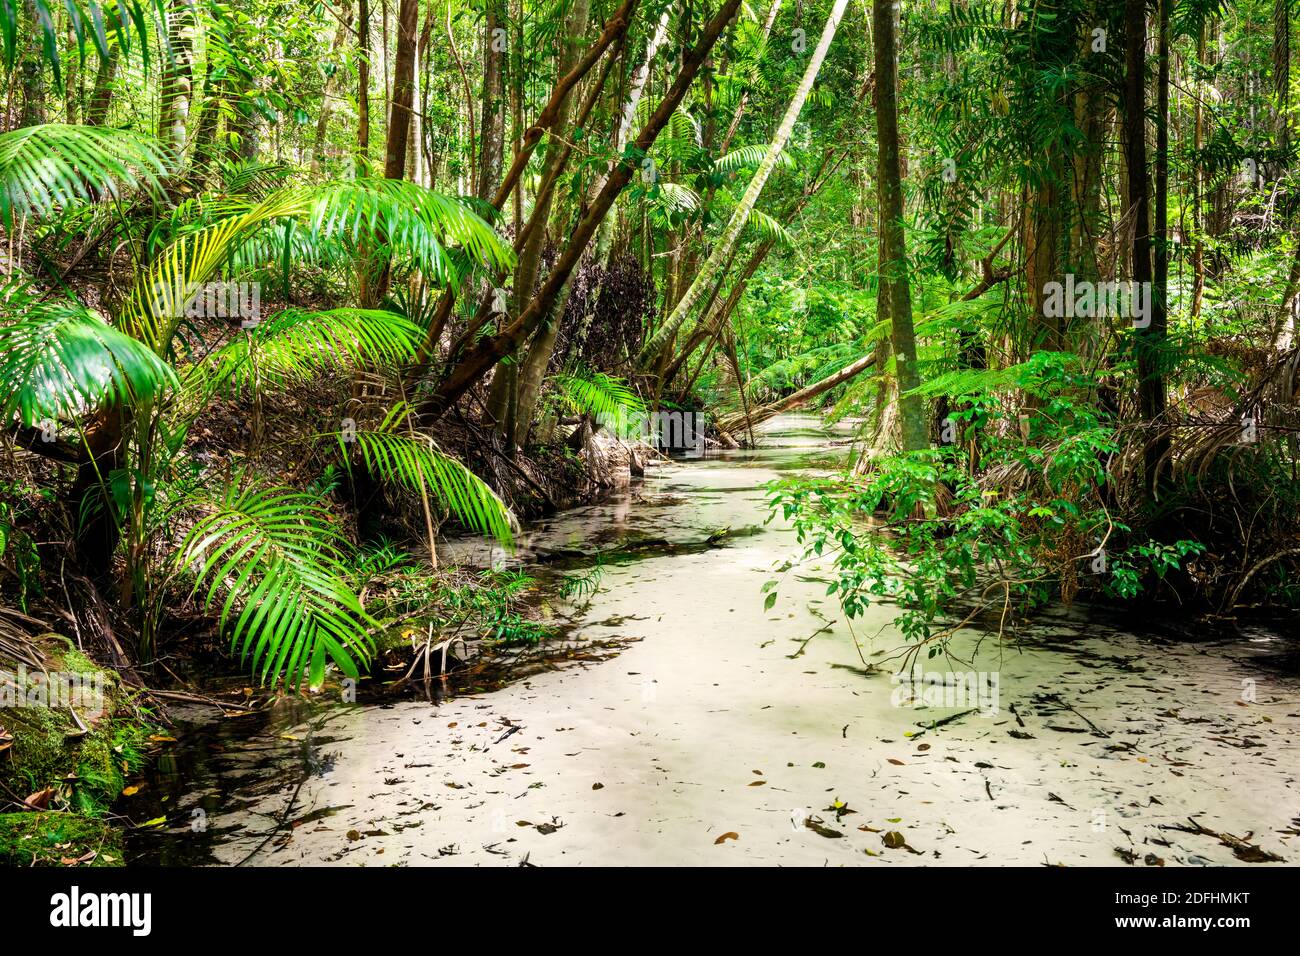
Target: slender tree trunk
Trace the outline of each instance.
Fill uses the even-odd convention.
[[[85,117],[86,125],[96,126],[103,125],[106,121],[112,97],[112,86],[115,76],[120,55],[117,46],[113,45],[110,49],[108,56],[101,59],[97,71],[91,96],[87,106]]]
[[[399,180],[405,178],[408,139],[410,134],[414,96],[414,82],[419,0],[400,0],[398,11],[398,33],[387,136],[384,178]]]
[[[324,84],[311,155],[311,168],[314,173],[320,173],[325,149],[329,122],[333,107],[332,100],[338,87],[338,81],[343,72],[340,68],[327,75]],[[339,12],[339,20],[331,47],[332,54],[336,55],[342,50],[352,18],[350,0],[342,0]]]
[[[621,164],[589,207],[573,231],[568,242],[542,287],[524,311],[496,335],[481,339],[469,348],[432,395],[421,406],[421,415],[433,418],[439,416],[505,356],[536,330],[586,250],[597,228],[609,211],[616,197],[629,183],[636,167],[630,162]],[[722,33],[739,8],[741,0],[724,0],[718,11],[705,25],[696,44],[683,59],[682,67],[660,103],[632,145],[642,153],[648,151],[682,100]]]
[[[801,80],[765,155],[708,258],[664,322],[642,349],[638,360],[644,368],[656,360],[661,352],[687,320],[698,301],[707,293],[724,262],[728,260],[734,247],[783,151],[809,93],[813,86],[847,5],[847,0],[835,0],[818,44],[812,54]]]
[[[515,313],[521,312],[532,296],[538,273],[541,253],[546,236],[546,224],[552,208],[555,191],[552,185],[567,159],[568,152],[554,139],[547,150],[542,175],[544,194],[537,197],[533,217],[533,228],[519,261],[514,284]],[[514,427],[506,437],[516,445],[527,430],[554,344],[563,309],[561,304],[559,315],[554,307],[538,331],[519,369],[515,387],[517,394],[508,397],[515,402]],[[571,71],[579,58],[582,40],[588,25],[590,6],[589,0],[573,0],[566,28],[566,34],[557,72],[562,76]],[[562,138],[567,138],[571,96],[566,96],[560,106],[555,128]],[[494,383],[489,409],[496,412],[503,407],[503,396]],[[557,303],[567,301],[568,284],[557,297]]]
[[[357,92],[358,114],[357,147],[357,175],[364,175],[369,173],[370,129],[370,108],[369,99],[371,46],[370,41],[370,13],[369,0],[358,0],[358,85]]]
[[[1152,278],[1151,241],[1145,123],[1145,68],[1146,16],[1144,0],[1125,0],[1126,73],[1124,94],[1125,116],[1125,147],[1129,207],[1134,220],[1132,246],[1132,277],[1134,282],[1150,285]],[[1135,334],[1138,371],[1138,394],[1140,414],[1149,422],[1154,422],[1163,410],[1163,382],[1160,377],[1157,335],[1152,321],[1146,328],[1139,328]],[[1157,460],[1155,443],[1148,441],[1146,457],[1146,483],[1149,492],[1154,489]]]
[[[1205,285],[1205,269],[1202,208],[1204,193],[1201,153],[1203,141],[1203,124],[1202,85],[1198,78],[1194,86],[1193,156],[1197,157],[1191,171],[1193,197],[1192,206],[1192,225],[1194,236],[1192,255],[1193,285],[1190,314],[1193,319],[1199,317]],[[1204,62],[1206,53],[1206,30],[1203,22],[1199,29],[1197,40],[1197,55],[1198,72]]]
[[[487,202],[500,179],[504,147],[504,119],[505,99],[503,63],[508,51],[504,0],[488,0],[484,28],[484,68],[481,103],[478,185],[477,197]]]
[[[65,105],[65,117],[64,122],[70,125],[75,125],[79,123],[82,87],[80,71],[81,67],[80,57],[76,55],[71,55],[64,61]],[[70,49],[75,42],[75,34],[70,20],[66,28],[66,37]]]
[[[192,35],[194,24],[193,6],[186,0],[170,0],[166,13],[167,49],[163,50],[158,129],[158,138],[168,152],[175,168],[179,169],[185,151],[193,89],[192,46]]]
[[[23,47],[20,65],[22,92],[21,111],[19,117],[19,127],[27,127],[46,123],[46,111],[45,98],[46,94],[45,61],[42,48],[42,32],[34,3],[30,0],[24,0],[24,26],[27,32],[26,42]]]
[[[914,327],[912,316],[903,219],[904,214],[897,119],[897,71],[895,25],[891,0],[873,0],[872,29],[876,68],[875,98],[877,117],[877,184],[879,197],[880,261],[880,289],[878,296],[887,300],[891,327],[891,341],[896,370],[900,447],[905,452],[919,450],[929,445],[923,403],[919,396],[907,394],[920,385]]]

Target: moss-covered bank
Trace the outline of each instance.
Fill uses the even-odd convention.
[[[97,667],[65,637],[47,633],[31,645],[42,664],[41,668],[0,660],[0,782],[9,812],[0,814],[0,863],[11,865],[70,865],[74,862],[112,865],[121,861],[120,836],[107,819],[109,807],[123,790],[127,777],[142,765],[151,730],[148,712],[114,672]]]

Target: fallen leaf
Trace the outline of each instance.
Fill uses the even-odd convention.
[[[812,830],[819,835],[828,838],[841,838],[845,835],[837,830],[825,826],[819,821],[809,816],[805,821],[805,827]]]
[[[714,840],[715,845],[723,844],[725,842],[729,840],[739,840],[739,834],[735,832],[726,832]]]
[[[43,810],[47,808],[56,791],[54,788],[47,788],[31,794],[24,800],[24,805],[33,810]]]

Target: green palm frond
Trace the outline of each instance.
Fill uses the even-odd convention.
[[[714,163],[714,169],[719,172],[731,172],[750,167],[756,167],[762,162],[770,148],[768,144],[754,144],[737,148],[717,159]],[[784,149],[778,156],[778,165],[784,168],[795,168],[796,162]]]
[[[565,373],[554,376],[551,380],[560,401],[575,413],[590,415],[621,438],[644,433],[647,413],[645,403],[624,380],[601,372],[584,371],[577,373]]]
[[[693,212],[699,209],[702,200],[697,192],[689,187],[682,184],[660,181],[647,194],[647,202],[667,214]]]
[[[48,124],[17,129],[0,135],[0,222],[10,229],[16,215],[51,216],[61,206],[97,195],[120,196],[124,190],[139,186],[154,187],[166,171],[164,149],[153,137],[129,131],[101,127]]]
[[[382,234],[389,250],[404,249],[431,280],[441,285],[459,274],[448,242],[459,244],[456,254],[497,270],[513,266],[513,253],[486,223],[461,203],[412,183],[381,179],[364,179],[307,187],[285,187],[241,212],[180,236],[158,256],[138,280],[120,313],[119,324],[163,355],[170,350],[187,303],[197,289],[231,264],[237,253],[279,219],[307,219],[308,236],[327,244],[345,238],[355,242]]]
[[[99,315],[75,302],[57,300],[28,304],[20,320],[0,325],[0,381],[5,382],[5,393],[0,402],[0,418],[9,423],[16,417],[29,428],[41,421],[88,413],[107,403],[131,404],[149,400],[176,381],[171,368],[143,343],[108,325]]]
[[[73,40],[75,52],[84,58],[88,45],[92,45],[101,57],[108,56],[110,40],[125,53],[138,38],[143,63],[147,69],[149,58],[150,25],[164,9],[161,0],[57,0],[30,0],[36,23],[31,26],[40,28],[42,55],[52,69],[56,84],[61,84],[60,32],[65,22]],[[0,50],[7,70],[13,71],[20,44],[19,18],[25,14],[24,4],[15,0],[0,0]]]
[[[397,403],[377,428],[350,430],[333,434],[349,468],[351,464],[350,450],[355,446],[365,467],[380,478],[416,493],[425,490],[465,527],[490,537],[508,547],[512,546],[515,520],[509,509],[490,487],[458,460],[442,452],[430,437],[412,429],[408,423],[410,408],[404,403]]]
[[[344,236],[354,242],[381,235],[390,248],[408,253],[430,280],[440,285],[455,279],[458,272],[446,249],[450,242],[460,246],[472,260],[494,271],[509,269],[514,263],[513,250],[466,204],[411,182],[378,178],[363,178],[326,183],[313,189],[310,222],[311,234],[327,238]]]
[[[420,328],[403,316],[388,311],[344,308],[322,311],[284,310],[257,324],[213,354],[207,362],[209,388],[225,386],[234,391],[301,382],[323,369],[400,363],[412,358],[423,336]]]
[[[220,620],[223,630],[231,625],[231,643],[260,679],[299,686],[306,674],[312,687],[320,686],[328,658],[350,677],[357,674],[357,661],[367,661],[374,648],[367,632],[375,626],[346,582],[345,554],[348,543],[332,517],[316,498],[289,488],[253,486],[241,489],[231,484],[220,497],[207,503],[211,511],[189,531],[175,559],[176,566],[196,572],[195,592],[207,582],[203,605],[209,609],[224,591]]]
[[[230,216],[178,238],[160,253],[137,280],[119,313],[117,324],[161,354],[167,353],[189,302],[199,288],[223,268],[235,248],[267,223],[280,218],[306,214],[312,203],[301,189],[279,190],[240,214]]]
[[[751,211],[745,227],[752,230],[761,237],[773,241],[786,248],[793,248],[795,244],[793,235],[778,221],[770,215],[755,209]]]

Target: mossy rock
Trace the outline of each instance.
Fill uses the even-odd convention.
[[[48,811],[0,814],[0,865],[17,867],[36,866],[69,866],[93,853],[93,857],[76,865],[98,867],[123,866],[122,833],[103,821],[75,814]]]
[[[121,791],[127,775],[141,765],[150,730],[113,673],[97,667],[66,638],[49,633],[38,640],[51,672],[86,675],[102,688],[102,712],[81,711],[87,731],[78,726],[66,706],[17,706],[0,708],[0,725],[13,739],[0,755],[0,781],[8,790],[25,796],[53,786],[58,792],[54,805],[58,809],[68,808],[93,816],[103,815]]]

